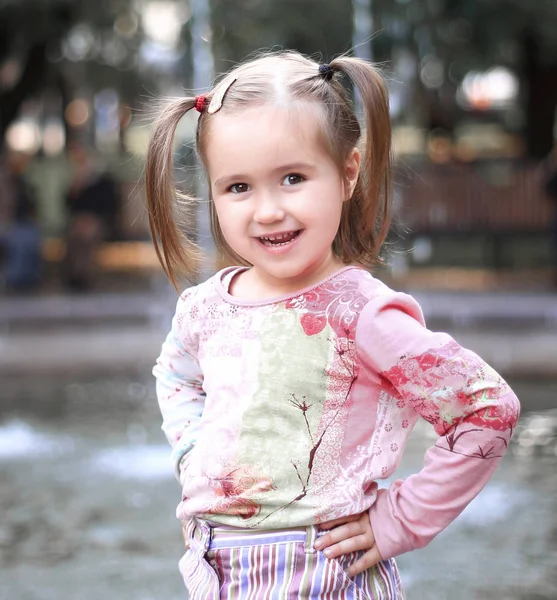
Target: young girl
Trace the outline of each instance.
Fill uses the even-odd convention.
[[[342,57],[321,65],[294,52],[264,55],[234,69],[206,96],[178,99],[163,111],[156,125],[147,158],[146,178],[152,233],[162,266],[175,286],[179,272],[194,273],[196,247],[181,235],[183,223],[177,223],[172,177],[172,142],[177,123],[188,110],[198,110],[197,147],[208,178],[213,229],[217,247],[237,263],[180,295],[172,326],[154,370],[165,432],[173,448],[173,461],[184,492],[176,514],[185,524],[186,551],[180,566],[191,599],[397,599],[405,598],[394,557],[425,545],[457,516],[489,480],[506,449],[519,413],[518,399],[495,371],[444,333],[429,332],[414,298],[391,290],[368,272],[377,260],[387,231],[389,210],[390,129],[388,99],[382,79],[372,65],[354,58]],[[395,472],[409,434],[420,416],[431,423],[439,436],[426,455],[422,472],[379,489],[378,483]],[[363,133],[341,80],[343,75],[359,91],[365,115]]]

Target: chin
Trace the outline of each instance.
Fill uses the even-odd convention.
[[[285,265],[282,268],[278,266],[274,268],[271,268],[267,271],[269,274],[277,279],[282,279],[286,280],[291,279],[293,280],[311,276],[313,270],[311,265],[292,266]]]

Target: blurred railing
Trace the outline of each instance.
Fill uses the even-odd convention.
[[[398,172],[396,189],[400,195],[400,219],[410,230],[421,233],[477,232],[540,232],[549,230],[554,208],[544,192],[545,171],[539,163],[493,160],[472,164],[413,164],[401,165]]]
[[[434,242],[430,259],[422,261],[430,266],[477,266],[497,269],[520,266],[547,266],[551,263],[549,232],[555,208],[544,192],[544,180],[548,176],[541,164],[517,161],[491,160],[469,164],[434,164],[429,162],[403,163],[398,165],[395,181],[396,198],[395,224],[401,226],[409,246],[413,245],[413,238],[427,236]],[[104,243],[98,254],[99,264],[104,271],[151,271],[160,269],[153,247],[149,239],[143,198],[137,186],[133,183],[126,187],[121,215],[124,239]],[[64,240],[51,238],[44,241],[43,252],[45,260],[50,263],[59,262],[65,254]],[[532,246],[535,239],[537,249],[521,255],[528,255],[519,266],[514,255],[521,252],[521,245]],[[469,260],[462,258],[464,244],[475,247],[468,253],[477,257]]]

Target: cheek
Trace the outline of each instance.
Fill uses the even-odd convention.
[[[231,238],[237,237],[245,228],[245,218],[240,206],[229,202],[224,202],[214,201],[214,206],[220,228],[228,242]]]
[[[326,198],[326,201],[322,202],[318,214],[318,219],[322,226],[328,230],[338,228],[340,222],[342,211],[344,204],[342,197],[338,196]]]
[[[345,203],[339,202],[331,203],[321,212],[320,222],[318,224],[318,228],[322,233],[323,239],[326,239],[332,243],[332,241],[335,237],[340,226],[343,204]]]
[[[233,205],[229,202],[217,199],[214,199],[213,202],[215,211],[222,229],[223,229],[232,221],[234,216]]]
[[[339,230],[342,212],[342,204],[337,204],[332,207],[327,212],[325,216],[323,225],[323,229],[329,232],[333,238]]]

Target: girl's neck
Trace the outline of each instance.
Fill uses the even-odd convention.
[[[233,277],[228,290],[229,294],[235,297],[253,301],[264,300],[285,296],[307,288],[328,278],[347,266],[334,255],[331,260],[325,262],[317,268],[312,270],[310,274],[301,274],[295,277],[273,277],[256,266],[240,271]]]

